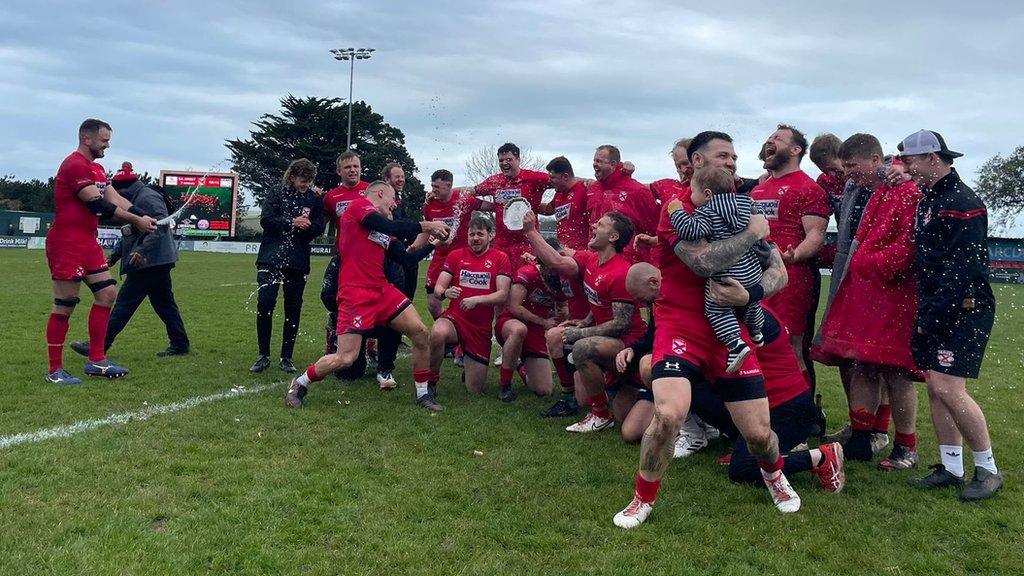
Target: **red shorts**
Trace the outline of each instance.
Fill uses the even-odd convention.
[[[392,284],[387,284],[380,288],[357,287],[347,286],[339,289],[338,302],[337,334],[365,334],[378,327],[387,325],[412,303]]]
[[[536,324],[530,323],[524,323],[527,327],[527,334],[522,346],[521,355],[522,358],[530,357],[547,359],[548,355],[544,328]],[[504,346],[505,340],[503,333],[503,328],[506,322],[515,318],[510,314],[502,313],[497,319],[495,326],[495,334],[499,342]]]
[[[728,350],[715,336],[709,325],[704,329],[696,330],[692,328],[674,331],[668,323],[660,322],[656,327],[652,356],[652,368],[663,361],[669,364],[687,364],[691,372],[694,368],[709,382],[761,378],[762,373],[756,354],[749,354],[739,369],[731,375],[725,372]],[[741,337],[752,350],[756,349],[749,339],[747,332],[741,323]],[[690,378],[693,374],[687,374],[687,366],[677,366],[674,370],[681,371],[679,376]]]
[[[754,351],[764,376],[766,392],[772,409],[787,402],[809,390],[809,384],[805,375],[800,369],[793,349],[789,341],[788,334],[783,330],[777,338]]]
[[[789,278],[787,286],[780,292],[764,300],[764,303],[772,309],[779,320],[789,331],[791,336],[802,336],[807,330],[810,319],[813,315],[817,303],[818,283],[817,275],[804,265],[787,267]]]
[[[104,253],[97,239],[93,238],[84,240],[58,238],[51,236],[46,237],[45,250],[52,279],[64,281],[79,281],[90,275],[109,270]]]
[[[459,313],[456,304],[456,309],[449,308],[440,316],[449,320],[455,328],[458,337],[458,341],[465,355],[482,364],[488,364],[490,360],[492,329],[490,324],[484,325],[474,324]]]

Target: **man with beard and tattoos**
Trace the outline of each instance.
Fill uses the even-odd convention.
[[[672,457],[674,440],[690,407],[692,384],[716,380],[719,393],[749,451],[757,460],[763,479],[777,508],[784,513],[799,511],[800,499],[784,475],[778,439],[770,427],[769,404],[760,367],[755,356],[749,356],[735,374],[726,375],[720,360],[725,348],[717,339],[703,311],[703,292],[706,278],[734,263],[769,231],[764,217],[753,215],[747,230],[730,238],[712,243],[680,241],[672,228],[667,212],[663,211],[658,229],[657,264],[663,274],[664,286],[653,310],[657,322],[652,359],[652,387],[655,399],[655,414],[641,441],[640,460],[633,497],[630,503],[614,517],[613,522],[621,528],[633,528],[645,521],[650,514],[663,477]],[[735,174],[736,157],[731,137],[722,132],[703,132],[694,137],[688,152],[695,171],[707,165],[722,167]],[[781,282],[776,285],[751,287],[748,303],[753,304],[781,286]],[[687,192],[678,197],[688,211],[695,210]]]

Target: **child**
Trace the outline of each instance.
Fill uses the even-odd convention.
[[[673,228],[682,240],[691,241],[703,240],[712,241],[728,238],[745,230],[749,222],[752,206],[751,197],[735,192],[733,175],[723,168],[706,167],[696,171],[691,180],[691,200],[696,208],[692,214],[687,213],[679,199],[672,200],[667,207]],[[727,347],[726,373],[736,372],[752,350],[741,340],[739,325],[733,308],[715,304],[710,297],[711,281],[732,277],[747,289],[761,282],[762,269],[754,250],[749,250],[736,263],[708,279],[705,289],[705,314],[719,340]],[[758,303],[743,306],[743,318],[753,342],[759,346],[763,340],[764,312]]]

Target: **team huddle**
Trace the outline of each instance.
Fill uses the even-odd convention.
[[[387,164],[379,181],[363,182],[359,155],[349,150],[336,159],[341,185],[324,193],[314,187],[316,167],[305,158],[291,162],[279,194],[268,199],[262,219],[265,233],[257,263],[260,297],[257,325],[260,352],[253,373],[269,366],[270,317],[280,284],[285,291],[285,334],[280,367],[296,372],[291,358],[309,263],[309,242],[330,225],[336,232],[335,255],[325,274],[322,298],[328,310],[326,353],[293,379],[286,394],[286,405],[297,409],[306,403],[311,385],[332,374],[361,376],[369,340],[377,342],[379,387],[394,389],[394,357],[403,335],[409,339],[416,404],[441,412],[440,372],[451,354],[469,393],[485,392],[493,339],[500,345],[498,399],[514,403],[516,375],[538,397],[560,393],[544,418],[584,416],[565,428],[570,433],[598,433],[618,426],[624,440],[641,444],[633,499],[612,519],[619,528],[635,528],[649,517],[669,462],[701,449],[712,435],[724,435],[734,443],[726,459],[731,481],[764,485],[781,513],[797,512],[802,502],[786,476],[811,472],[826,493],[844,489],[846,460],[869,461],[889,443],[889,423],[896,425],[892,452],[877,464],[884,471],[916,467],[916,381],[925,381],[943,462],[910,483],[925,489],[959,486],[963,501],[990,498],[1002,485],[982,411],[966,391],[966,379],[978,377],[996,306],[987,279],[986,208],[951,167],[956,154],[936,132],[920,131],[904,139],[895,157],[886,157],[876,137],[858,133],[843,141],[827,133],[810,142],[794,127],[780,124],[761,147],[765,173],[758,180],[738,177],[732,138],[709,130],[676,142],[670,153],[678,176],[643,185],[632,177],[633,168],[613,145],[599,146],[593,156],[594,179],[578,178],[568,158],[556,157],[541,172],[521,168],[519,147],[508,143],[497,149],[500,172],[471,187],[455,187],[449,170],[434,171],[421,220],[407,219],[400,195],[406,178],[399,164]],[[90,353],[85,373],[119,376],[128,371],[104,358],[102,315],[116,295],[101,249],[66,240],[65,227],[94,240],[99,215],[127,221],[135,235],[151,234],[158,226],[108,187],[97,160],[110,141],[110,126],[88,120],[80,129],[80,147],[61,165],[56,190],[57,219],[47,241],[56,304],[47,329],[53,383],[78,383],[61,365],[64,334],[83,279],[97,296],[89,319]],[[824,433],[821,409],[815,403],[814,362],[839,368],[850,414],[850,425],[811,449],[807,438]],[[432,326],[429,330],[413,305],[420,261],[429,257],[425,287]],[[823,323],[815,330],[821,268],[833,269]],[[966,482],[962,452],[965,438],[975,460],[974,478]],[[823,172],[816,182],[799,167],[806,152]],[[828,218],[835,217],[839,232],[835,243],[824,244]],[[554,217],[554,235],[542,235],[537,215]]]

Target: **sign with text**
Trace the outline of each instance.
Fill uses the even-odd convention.
[[[237,201],[238,197],[238,173],[209,173],[163,170],[160,173],[160,184],[168,195],[175,202],[174,211],[188,200],[188,202],[177,221],[177,233],[187,237],[226,237],[235,235]]]

